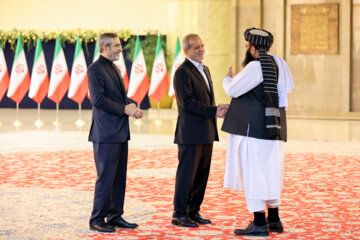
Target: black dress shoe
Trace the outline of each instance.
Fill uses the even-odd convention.
[[[235,235],[248,236],[269,236],[269,228],[267,224],[263,226],[256,226],[252,221],[248,226],[247,228],[243,229],[235,229],[234,233]]]
[[[173,217],[171,221],[172,224],[177,226],[190,227],[199,227],[199,225],[195,222],[190,219],[186,216],[181,216],[183,217]]]
[[[200,224],[211,224],[211,220],[202,218],[202,216],[201,215],[197,213],[197,214],[190,216],[190,219]]]
[[[276,222],[272,222],[268,221],[269,231],[272,232],[282,233],[284,230],[283,231],[283,226],[281,221]]]
[[[108,222],[109,225],[119,228],[122,228],[133,229],[139,226],[137,225],[139,224],[133,223],[129,223],[126,221],[121,217],[117,217],[116,219],[109,221]]]
[[[90,230],[92,230],[100,232],[115,232],[115,229],[111,226],[103,221],[98,223],[97,223],[94,225],[90,226]]]

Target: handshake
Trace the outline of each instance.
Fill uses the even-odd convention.
[[[219,104],[217,107],[216,117],[219,118],[224,118],[229,107],[229,104]]]
[[[137,107],[136,106],[134,103],[132,103],[125,106],[125,108],[124,113],[127,115],[136,119],[139,119],[143,117],[143,111]],[[225,115],[229,107],[229,104],[219,104],[217,107],[216,117],[219,118],[224,118]]]
[[[137,107],[136,106],[134,103],[130,103],[132,104],[125,105],[125,108],[124,113],[127,115],[136,119],[139,119],[143,117],[143,111]]]

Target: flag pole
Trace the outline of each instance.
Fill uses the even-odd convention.
[[[59,122],[59,103],[56,103],[56,122],[60,123]]]
[[[56,118],[54,122],[53,120],[53,125],[57,128],[59,128],[61,124],[59,120],[59,103],[56,103]]]
[[[160,118],[160,102],[157,102],[157,119],[155,121],[155,125],[159,126],[162,125],[162,120]]]
[[[135,125],[139,127],[140,126],[144,123],[143,122],[141,119],[137,119],[135,122]],[[141,104],[137,103],[137,106],[140,110],[140,105]]]
[[[79,127],[81,130],[81,127],[85,125],[86,123],[85,121],[81,119],[81,105],[80,103],[78,104],[79,108],[79,118],[75,123],[75,125]]]
[[[37,113],[38,117],[36,121],[35,120],[34,124],[39,130],[44,124],[44,123],[40,118],[40,103],[38,103]]]
[[[16,103],[16,119],[13,123],[13,127],[14,126],[18,128],[22,125],[22,123],[19,119],[19,103]]]

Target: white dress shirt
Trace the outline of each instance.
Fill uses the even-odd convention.
[[[203,64],[204,66],[203,62],[199,63],[189,58],[187,58],[199,71],[203,77],[208,87],[208,88],[210,92],[210,89],[209,80],[208,80],[203,68]]]

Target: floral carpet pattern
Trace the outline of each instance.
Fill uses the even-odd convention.
[[[214,150],[210,177],[201,213],[212,220],[212,225],[202,225],[198,228],[190,229],[170,225],[175,175],[177,164],[177,149],[130,149],[128,167],[127,187],[124,218],[131,222],[136,222],[141,226],[134,230],[119,230],[111,234],[101,234],[89,230],[88,222],[92,206],[94,183],[96,177],[92,151],[87,150],[25,151],[0,153],[0,239],[215,239],[243,239],[233,234],[234,228],[245,227],[253,216],[248,213],[242,192],[222,188],[225,163],[225,150]],[[285,176],[280,213],[286,232],[279,234],[270,234],[269,239],[360,239],[360,157],[320,153],[287,153],[285,157]]]

